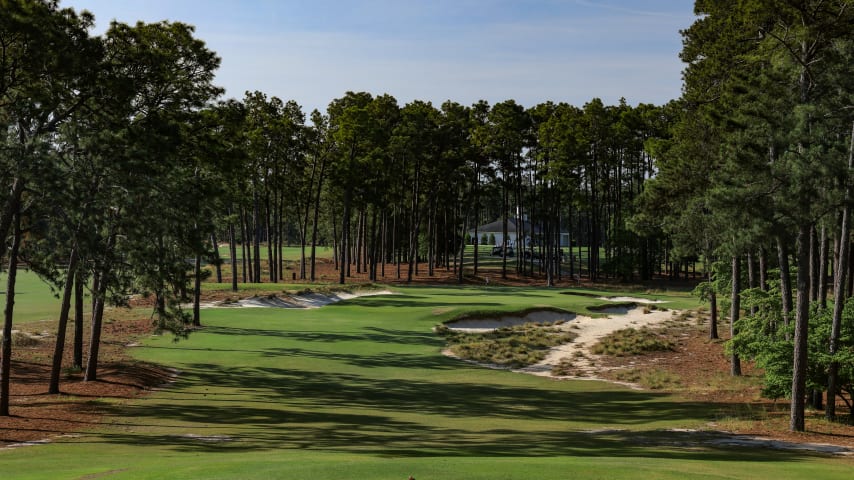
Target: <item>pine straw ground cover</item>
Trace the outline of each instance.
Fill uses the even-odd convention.
[[[152,333],[150,319],[138,314],[130,316],[128,310],[107,311],[103,328],[97,381],[83,382],[83,371],[71,367],[73,360],[70,340],[74,333],[69,330],[69,342],[64,352],[63,370],[60,380],[60,395],[47,395],[55,333],[29,331],[25,324],[15,337],[28,341],[14,341],[11,369],[10,410],[12,416],[0,419],[0,447],[26,442],[38,442],[62,435],[72,435],[95,428],[108,405],[139,396],[170,380],[172,373],[166,368],[132,359],[127,345],[138,338]],[[84,353],[88,350],[89,327],[84,330]]]
[[[714,412],[715,420],[710,427],[726,431],[796,442],[813,443],[826,443],[854,447],[854,426],[824,420],[824,411],[807,409],[807,432],[795,433],[789,431],[789,403],[785,400],[771,400],[760,397],[762,372],[754,367],[752,362],[742,360],[742,377],[733,377],[730,373],[730,359],[723,348],[730,335],[725,323],[718,326],[720,338],[715,340],[708,339],[709,317],[707,310],[700,309],[681,314],[659,328],[650,330],[644,337],[666,342],[651,351],[635,352],[631,355],[602,355],[596,357],[600,376],[616,381],[638,383],[642,388],[679,394],[692,401],[700,401],[723,406]],[[839,401],[837,411],[844,414],[846,407]]]

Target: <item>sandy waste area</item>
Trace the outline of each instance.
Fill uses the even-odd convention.
[[[274,295],[244,299],[234,302],[207,302],[201,304],[201,308],[298,308],[302,309],[319,308],[334,303],[359,297],[385,295],[390,295],[394,293],[385,289],[380,291],[359,291],[351,293],[347,292],[317,293],[309,293],[301,295]]]
[[[551,327],[576,333],[577,337],[573,342],[554,347],[542,362],[513,371],[547,377],[608,381],[597,375],[601,367],[595,366],[598,356],[591,353],[591,348],[597,341],[611,333],[623,329],[657,325],[670,319],[679,312],[671,310],[652,310],[645,314],[644,306],[616,306],[599,310],[608,317],[594,318],[587,316],[551,311],[543,311],[533,312],[525,316],[506,316],[489,319],[474,319],[448,323],[449,328],[460,331],[484,333],[498,328],[532,323],[539,324],[562,322]],[[571,360],[573,367],[581,375],[575,376],[552,376],[552,369],[560,364],[564,359]],[[601,299],[616,302],[631,302],[636,304],[661,303],[665,302],[629,297],[602,297]],[[445,355],[452,355],[446,350]],[[634,388],[633,384],[625,384]]]

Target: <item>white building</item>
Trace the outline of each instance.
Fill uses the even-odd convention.
[[[477,227],[477,239],[482,240],[485,234],[488,243],[490,237],[494,235],[495,241],[495,245],[502,245],[504,242],[503,223],[501,218],[491,223]],[[522,233],[517,233],[517,226],[515,217],[507,219],[507,245],[516,248],[519,246],[518,237]],[[532,231],[530,221],[523,220],[525,240],[525,246],[530,242]],[[569,233],[562,231],[560,235],[560,247],[569,247]],[[534,225],[533,236],[535,238],[540,236],[541,230],[539,226]],[[475,236],[475,229],[470,229],[469,233],[473,243]]]

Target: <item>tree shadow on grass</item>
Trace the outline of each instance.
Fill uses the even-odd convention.
[[[629,431],[660,421],[693,422],[717,409],[733,406],[676,402],[662,394],[622,390],[598,392],[480,383],[431,382],[426,380],[374,378],[350,373],[311,372],[277,367],[224,367],[213,364],[194,364],[187,369],[174,393],[130,405],[111,407],[116,420],[125,425],[124,432],[110,431],[101,436],[103,442],[125,444],[158,444],[179,450],[232,451],[281,448],[326,450],[394,456],[521,456],[528,457],[574,455],[612,457],[652,457],[712,460],[796,461],[812,454],[739,449],[714,444],[708,440],[715,434],[658,430]],[[601,425],[606,431],[577,431],[585,424]],[[208,393],[182,394],[202,391],[204,386],[215,386]],[[134,427],[143,429],[133,434]]]
[[[363,332],[344,333],[340,332],[289,330],[278,330],[217,326],[205,328],[206,333],[218,335],[284,338],[295,341],[328,343],[361,341],[368,342],[390,344],[419,345],[441,344],[441,339],[431,332],[421,332],[410,330],[385,329],[374,327],[366,327]],[[160,346],[155,348],[188,349],[183,345],[177,345],[173,347]]]
[[[552,457],[561,456],[666,458],[670,459],[715,461],[787,462],[820,456],[809,452],[729,447],[719,442],[726,435],[715,433],[656,430],[629,431],[625,430],[589,431],[550,429],[495,429],[473,430],[396,420],[387,415],[339,413],[325,409],[316,412],[269,408],[260,404],[256,406],[231,406],[227,409],[209,405],[190,406],[168,405],[158,406],[159,416],[187,422],[197,422],[199,427],[185,423],[159,427],[157,433],[106,432],[93,442],[166,446],[177,451],[194,452],[233,452],[278,449],[310,450],[361,453],[386,457]],[[210,424],[220,417],[230,417],[229,423]],[[137,416],[146,412],[133,411]]]

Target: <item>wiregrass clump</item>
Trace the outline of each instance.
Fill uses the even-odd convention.
[[[35,335],[31,335],[26,333],[17,331],[13,331],[11,337],[11,342],[13,346],[18,347],[31,347],[39,345],[42,342]],[[2,339],[3,335],[0,331],[0,339]]]
[[[591,348],[592,353],[599,355],[626,356],[636,355],[653,352],[668,351],[675,349],[675,344],[659,333],[646,327],[640,329],[630,328],[616,331],[604,337]]]
[[[615,372],[615,378],[620,381],[638,384],[651,390],[659,390],[675,388],[681,386],[680,378],[676,375],[661,369],[648,370],[636,369],[629,369]]]
[[[463,359],[515,368],[536,364],[544,359],[550,348],[571,342],[578,335],[573,332],[566,332],[550,327],[545,327],[535,324],[529,323],[523,325],[499,328],[493,331],[482,333],[461,332],[451,329],[444,325],[437,326],[436,332],[446,339],[450,351],[455,355]]]

